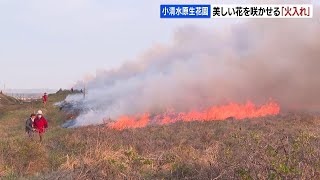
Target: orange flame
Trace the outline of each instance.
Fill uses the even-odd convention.
[[[280,111],[280,107],[276,102],[271,101],[259,107],[250,102],[250,101],[243,105],[235,103],[229,103],[228,105],[218,106],[213,106],[204,111],[197,111],[183,112],[177,113],[173,111],[175,110],[168,111],[162,114],[157,115],[152,118],[149,113],[145,113],[141,115],[122,116],[116,121],[107,125],[109,127],[117,130],[121,130],[129,128],[141,128],[147,126],[151,122],[155,124],[166,124],[173,123],[179,121],[202,121],[223,120],[232,117],[239,120],[247,118],[252,118],[261,117],[269,115],[277,115]]]

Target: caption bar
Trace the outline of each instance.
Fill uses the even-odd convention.
[[[188,5],[184,5],[180,4],[182,5],[160,5],[160,17],[163,18],[211,18],[211,10],[210,5]]]
[[[160,18],[313,18],[313,4],[272,4],[256,5],[252,4],[226,5],[219,5],[215,4],[211,5],[205,5],[201,4],[197,5],[187,5],[181,4],[177,5],[160,5]]]

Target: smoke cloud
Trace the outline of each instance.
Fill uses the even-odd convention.
[[[282,19],[252,20],[228,26],[222,29],[205,29],[192,26],[186,26],[177,30],[171,43],[167,45],[155,45],[135,60],[125,64],[118,69],[98,72],[96,76],[87,82],[88,93],[85,99],[80,95],[70,96],[65,100],[75,104],[84,110],[75,121],[75,126],[103,123],[103,119],[115,119],[124,114],[128,115],[145,112],[156,113],[162,112],[169,108],[173,108],[177,111],[184,111],[232,102],[243,103],[250,100],[258,104],[264,103],[271,98],[279,103],[283,111],[296,109],[313,111],[320,109],[320,70],[320,25],[318,9],[314,8],[314,19],[296,19],[286,20]],[[80,82],[79,89],[83,86]]]

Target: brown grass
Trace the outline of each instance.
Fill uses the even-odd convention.
[[[223,121],[178,123],[165,126],[157,126],[119,131],[108,129],[105,125],[84,127],[76,129],[65,129],[58,127],[67,116],[54,107],[50,105],[45,109],[48,116],[50,129],[46,136],[45,142],[41,145],[35,141],[31,143],[21,136],[22,126],[17,127],[6,120],[5,128],[14,128],[13,132],[1,139],[0,152],[0,176],[12,178],[60,179],[320,179],[320,118],[309,114],[293,113],[284,114],[274,117],[268,117],[241,121],[233,120]],[[62,99],[66,94],[52,96],[51,102]],[[13,114],[8,117],[17,118]],[[0,130],[1,135],[6,134]]]

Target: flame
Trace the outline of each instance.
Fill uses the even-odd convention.
[[[262,106],[258,107],[254,104],[249,101],[245,104],[229,103],[230,104],[219,106],[213,106],[203,111],[198,111],[194,110],[189,112],[182,112],[178,113],[173,110],[168,111],[164,113],[156,115],[152,118],[149,113],[140,114],[129,116],[122,116],[112,123],[107,124],[111,129],[121,130],[129,128],[141,128],[146,126],[151,123],[161,125],[168,124],[180,121],[205,121],[220,120],[224,120],[231,117],[239,120],[247,118],[254,118],[261,117],[269,115],[277,115],[280,111],[280,106],[276,102],[270,101]]]
[[[133,116],[121,116],[115,123],[109,124],[109,127],[120,130],[128,128],[139,128],[144,127],[149,123],[150,119],[149,117],[150,117],[148,113],[145,113],[145,114]]]

